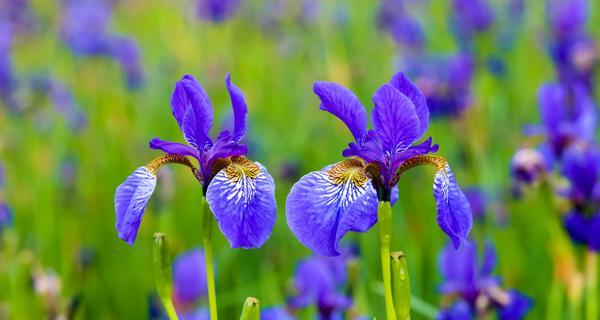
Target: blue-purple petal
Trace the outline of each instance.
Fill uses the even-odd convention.
[[[437,220],[438,224],[443,231],[449,236],[455,248],[457,248],[465,241],[472,226],[472,215],[470,205],[466,197],[457,184],[453,173],[447,163],[444,167],[437,171],[434,179],[433,192],[436,203],[437,213],[438,211]]]
[[[483,258],[481,264],[480,277],[491,277],[497,262],[497,258],[496,254],[495,249],[491,241],[486,241],[484,245]]]
[[[573,242],[580,244],[585,244],[588,242],[589,226],[589,222],[583,214],[579,212],[575,211],[569,213],[564,216],[563,220],[564,226],[569,236]]]
[[[231,82],[229,72],[225,78],[226,84],[231,100],[233,110],[234,120],[234,125],[232,137],[233,141],[238,141],[242,139],[246,132],[246,115],[248,110],[244,95],[242,91],[236,86]]]
[[[132,246],[135,241],[139,227],[147,204],[156,186],[156,176],[145,167],[139,167],[120,185],[117,187],[115,195],[116,227],[119,237]]]
[[[419,119],[415,111],[415,107],[409,98],[390,85],[386,84],[381,87],[373,96],[374,108],[370,118],[375,131],[381,142],[384,152],[394,158],[396,154],[405,150],[410,146],[419,138],[421,130]]]
[[[445,309],[440,310],[440,311],[436,317],[436,320],[468,320],[475,319],[475,315],[474,312],[466,301],[460,300],[453,304],[449,307]]]
[[[275,186],[272,178],[265,168],[260,163],[254,163],[260,169],[255,177],[251,177],[246,170],[254,170],[245,166],[245,164],[234,164],[218,172],[207,188],[206,198],[222,232],[228,240],[232,248],[258,248],[268,239],[274,226],[276,218],[276,204],[274,192]],[[235,171],[233,177],[227,172]]]
[[[301,243],[320,255],[335,256],[340,254],[338,243],[348,231],[366,231],[376,222],[377,194],[369,179],[359,184],[350,181],[334,182],[325,170],[311,172],[300,179],[292,188],[287,198],[286,205],[286,213],[288,226]]]
[[[509,299],[508,303],[502,307],[499,311],[498,318],[500,320],[514,320],[523,319],[532,306],[532,299],[514,290],[510,290],[508,293]]]
[[[260,315],[260,319],[263,320],[294,320],[295,318],[283,307],[269,307],[262,310]]]
[[[429,109],[427,105],[425,96],[418,87],[407,78],[404,73],[400,72],[392,77],[389,83],[391,85],[398,90],[403,94],[409,98],[415,107],[415,111],[419,120],[420,126],[420,131],[417,139],[421,138],[426,132],[428,127],[430,114]]]
[[[160,150],[168,154],[175,154],[185,156],[191,156],[197,158],[199,158],[198,151],[194,149],[187,145],[175,142],[166,141],[158,138],[153,138],[149,143],[149,148]]]
[[[197,300],[206,296],[208,291],[207,290],[206,272],[204,252],[200,249],[193,249],[177,256],[173,263],[173,298],[177,305],[188,306],[194,304]]]
[[[444,294],[450,294],[455,293],[465,295],[476,292],[477,288],[476,280],[478,275],[477,264],[477,247],[474,241],[467,241],[464,245],[457,249],[449,244],[444,248],[439,258],[439,268],[444,280],[443,284],[440,287],[440,292]]]
[[[190,75],[185,75],[182,79],[177,82],[172,97],[171,102],[172,112],[184,135],[189,144],[201,151],[207,143],[211,143],[209,132],[212,126],[213,118],[213,112],[212,105],[208,96],[196,79]]]
[[[336,83],[328,82],[315,82],[313,86],[313,91],[321,99],[320,109],[331,113],[343,121],[352,133],[356,141],[360,142],[366,134],[367,122],[366,110],[352,91]]]
[[[588,244],[589,248],[590,248],[596,252],[600,252],[600,213],[596,213],[593,217],[591,217],[589,221]]]

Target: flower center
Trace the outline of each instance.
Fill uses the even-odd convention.
[[[238,181],[240,179],[244,176],[251,178],[255,178],[260,174],[260,169],[257,164],[253,162],[242,156],[236,156],[230,158],[231,164],[225,168],[225,172],[228,178],[234,181]]]

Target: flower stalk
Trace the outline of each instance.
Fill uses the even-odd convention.
[[[171,297],[172,297],[172,259],[168,247],[166,234],[160,233],[155,233],[154,236],[153,255],[154,273],[157,290],[162,303],[169,318],[169,319],[176,320],[178,319]]]
[[[387,320],[396,320],[392,293],[391,278],[390,246],[391,241],[392,217],[391,203],[386,201],[380,201],[378,208],[378,223],[380,231],[380,249],[384,290]]]
[[[259,300],[253,297],[247,297],[244,303],[244,304],[240,320],[260,320],[260,305]]]
[[[203,241],[205,254],[206,274],[206,278],[208,290],[208,297],[210,317],[211,320],[218,320],[217,310],[216,291],[215,287],[214,272],[212,253],[212,222],[213,218],[208,205],[206,198],[202,198],[201,213],[203,229]]]
[[[392,289],[396,318],[399,320],[410,320],[410,300],[411,300],[409,276],[406,259],[404,254],[401,250],[400,252],[393,252],[391,255],[392,287]]]
[[[585,270],[586,294],[585,292],[586,300],[586,319],[590,320],[599,318],[599,308],[598,303],[599,299],[598,294],[598,254],[593,251],[588,249],[586,253],[585,260]]]

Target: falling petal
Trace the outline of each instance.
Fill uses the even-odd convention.
[[[311,172],[300,179],[292,188],[286,202],[286,212],[288,225],[300,242],[320,255],[335,256],[340,254],[338,244],[339,240],[349,231],[366,231],[376,222],[377,194],[370,181],[366,176],[358,160],[350,159],[341,162],[325,170]]]
[[[148,171],[147,167],[139,167],[116,189],[115,198],[116,222],[116,228],[118,232],[118,236],[132,246],[135,241],[140,224],[147,204],[156,186],[156,175]]]
[[[258,248],[269,238],[276,219],[276,204],[274,192],[274,181],[268,172],[261,164],[250,161],[243,157],[233,157],[233,162],[227,167],[219,172],[210,183],[206,194],[206,198],[221,230],[233,248]]]

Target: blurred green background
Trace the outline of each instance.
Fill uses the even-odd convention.
[[[142,223],[136,244],[132,248],[116,237],[113,197],[115,188],[136,168],[161,154],[146,147],[152,137],[184,142],[178,127],[170,113],[170,97],[175,82],[184,74],[194,74],[211,97],[215,110],[217,127],[231,109],[223,78],[228,71],[245,94],[249,105],[249,130],[250,158],[264,164],[275,178],[278,207],[277,223],[270,239],[258,250],[232,250],[220,232],[214,232],[217,293],[221,319],[237,319],[245,296],[257,296],[264,307],[284,303],[297,261],[312,254],[294,238],[285,221],[285,198],[295,180],[282,176],[285,165],[297,166],[299,176],[339,160],[351,136],[340,121],[320,110],[311,85],[316,80],[336,81],[352,89],[370,111],[372,93],[398,71],[397,62],[404,52],[376,25],[377,0],[320,1],[317,18],[310,23],[298,23],[292,18],[269,30],[260,24],[260,11],[268,1],[244,1],[238,15],[217,25],[195,19],[190,1],[133,0],[116,2],[110,29],[136,39],[142,59],[146,85],[135,91],[128,90],[119,67],[112,58],[75,56],[58,38],[61,13],[60,2],[36,0],[30,3],[39,24],[37,32],[15,38],[12,51],[17,75],[48,73],[63,80],[86,115],[89,124],[76,133],[46,103],[31,101],[32,107],[18,115],[0,109],[0,159],[5,168],[6,185],[1,196],[14,212],[14,229],[4,231],[0,254],[0,309],[12,319],[44,319],[44,299],[31,290],[31,273],[53,270],[61,281],[60,304],[65,307],[74,296],[81,297],[76,319],[142,319],[148,317],[148,297],[154,294],[151,253],[153,232],[167,232],[175,254],[201,245],[200,205],[202,187],[185,170],[173,165],[159,182]],[[544,189],[530,190],[520,202],[510,198],[509,162],[513,153],[523,142],[522,126],[538,121],[536,94],[538,85],[555,77],[543,38],[545,27],[542,1],[527,1],[524,24],[516,38],[515,48],[504,54],[505,77],[492,76],[482,60],[492,43],[483,37],[475,46],[480,54],[472,83],[473,102],[464,115],[456,119],[433,119],[428,132],[449,160],[462,187],[480,186],[489,196],[488,221],[476,225],[472,233],[477,240],[490,239],[496,243],[499,260],[497,271],[506,284],[532,297],[535,305],[528,318],[541,319],[563,309],[547,301],[564,301],[556,279],[558,259],[573,254],[558,222],[555,204]],[[406,174],[400,182],[400,199],[394,208],[393,249],[406,251],[414,296],[432,306],[439,306],[437,255],[447,240],[435,222],[435,205],[432,195],[432,171],[423,167]],[[360,283],[355,297],[357,311],[384,319],[377,232],[374,228],[368,233],[349,235],[360,244]],[[452,53],[457,45],[447,29],[448,1],[430,1],[423,23],[431,52]],[[92,260],[84,268],[80,262],[82,254]],[[600,24],[591,23],[591,33],[598,35]],[[422,313],[413,311],[413,319],[428,318]],[[493,216],[506,214],[503,226]],[[591,21],[597,21],[598,10],[591,10]],[[312,310],[300,314],[310,319]],[[64,177],[71,169],[72,180]],[[32,100],[25,91],[21,97]]]

